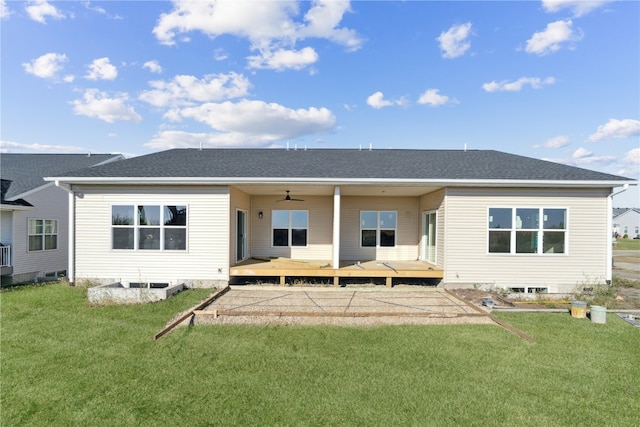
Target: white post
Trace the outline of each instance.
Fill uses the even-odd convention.
[[[333,269],[340,269],[340,200],[340,187],[336,186],[334,189],[334,196],[333,229]]]

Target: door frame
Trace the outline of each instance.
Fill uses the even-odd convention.
[[[421,256],[422,260],[433,264],[437,264],[437,230],[438,214],[437,210],[422,211],[422,233]],[[431,223],[429,219],[433,215],[432,234],[434,239],[430,239],[429,230]],[[428,251],[431,246],[432,246],[432,257],[429,257],[430,253]],[[433,245],[430,244],[433,240]]]
[[[236,263],[245,260],[249,258],[249,249],[248,245],[249,239],[248,212],[247,210],[236,208],[235,223],[235,249],[234,254]]]

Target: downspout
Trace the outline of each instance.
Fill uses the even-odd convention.
[[[62,183],[57,179],[54,184],[59,188],[67,192],[68,192],[68,208],[69,212],[68,225],[68,263],[67,274],[70,284],[73,284],[75,280],[75,194],[70,185]]]
[[[334,201],[333,208],[334,206],[333,219],[333,258],[332,263],[334,269],[340,269],[340,204],[341,200],[340,195],[340,187],[336,186],[334,189]]]
[[[607,284],[612,284],[613,254],[613,201],[612,203],[613,197],[625,191],[629,188],[629,184],[624,184],[622,188],[616,192],[611,191],[610,195],[607,198],[607,243],[607,253],[606,280]]]

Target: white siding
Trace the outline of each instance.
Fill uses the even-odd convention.
[[[332,257],[333,197],[327,197],[296,195],[305,202],[275,202],[279,198],[275,196],[254,196],[252,200],[252,209],[249,215],[252,255],[263,257],[275,256],[303,260],[325,260],[330,261]],[[271,210],[307,210],[309,214],[309,225],[307,240],[307,247],[294,247],[288,248],[272,246],[271,225]],[[263,211],[263,219],[259,218],[259,211]]]
[[[6,211],[2,210],[4,211],[0,211],[0,242],[5,245],[8,246],[12,245],[13,241],[13,211]]]
[[[462,189],[448,188],[446,192],[445,209],[445,274],[444,281],[447,285],[464,284],[490,284],[500,288],[530,286],[547,287],[550,292],[566,292],[589,284],[602,283],[607,275],[607,215],[607,190],[527,189]],[[567,242],[565,254],[551,255],[522,255],[488,254],[488,242],[487,216],[489,207],[550,207],[567,209]]]
[[[14,240],[12,245],[13,259],[13,274],[15,281],[27,281],[39,276],[49,273],[66,270],[68,265],[68,193],[52,184],[24,198],[35,207],[29,210],[15,210],[13,218],[13,228]],[[49,219],[58,221],[58,242],[57,249],[53,250],[28,252],[28,219]]]
[[[83,194],[76,201],[76,279],[98,279],[103,282],[156,282],[185,283],[196,286],[210,282],[229,281],[229,189],[225,187],[207,187],[120,186],[116,187],[82,186],[73,188]],[[117,204],[187,205],[187,251],[155,251],[111,250],[111,206]]]
[[[340,260],[388,260],[392,261],[403,260],[417,260],[419,255],[420,229],[420,216],[418,198],[414,197],[342,197],[341,202],[341,247]],[[375,248],[361,247],[360,228],[360,211],[397,211],[396,247]]]

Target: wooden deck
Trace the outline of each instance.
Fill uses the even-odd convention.
[[[333,278],[333,286],[340,286],[340,278],[365,279],[384,278],[386,286],[391,287],[394,279],[442,279],[444,271],[430,264],[420,261],[382,261],[378,260],[368,261],[343,261],[338,269],[332,269],[330,261],[306,261],[281,258],[251,258],[235,265],[230,270],[230,277],[235,278],[244,277],[249,278],[270,277],[279,278],[279,284],[284,287],[288,278]]]

